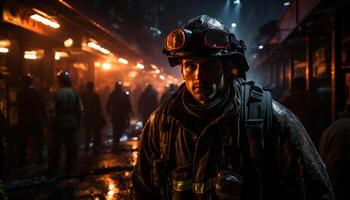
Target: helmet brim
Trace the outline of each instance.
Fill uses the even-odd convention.
[[[181,60],[187,58],[194,58],[209,57],[213,57],[225,59],[231,59],[234,61],[234,65],[239,68],[240,68],[240,71],[245,72],[249,70],[249,66],[244,54],[237,52],[233,52],[225,54],[220,53],[210,54],[206,54],[191,52],[179,52],[172,56],[168,56],[168,61],[171,67],[174,67],[181,64]]]

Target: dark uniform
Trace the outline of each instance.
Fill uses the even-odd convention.
[[[166,89],[166,90],[162,95],[160,99],[160,104],[164,103],[165,101],[171,97],[171,95],[173,95],[177,90],[177,86],[173,84],[171,84],[170,83],[169,88]]]
[[[100,146],[101,138],[100,131],[102,127],[104,124],[104,118],[102,112],[101,103],[99,95],[93,91],[94,86],[92,82],[88,82],[87,85],[87,90],[86,92],[82,94],[82,98],[84,109],[84,115],[83,120],[84,118],[85,136],[85,148],[88,148],[90,142],[92,137],[93,145],[93,146],[95,150]]]
[[[145,125],[150,115],[158,106],[159,105],[158,100],[158,94],[151,84],[149,84],[141,94],[139,98],[139,104],[138,102],[139,110],[140,114],[142,115],[143,125]]]
[[[66,158],[65,169],[67,173],[73,172],[75,168],[75,164],[77,157],[77,132],[80,126],[81,113],[83,110],[83,106],[80,98],[77,92],[76,92],[69,86],[71,85],[69,75],[67,72],[60,72],[58,76],[59,81],[62,82],[59,88],[54,92],[53,97],[52,109],[53,113],[52,129],[52,133],[50,141],[49,152],[49,161],[48,166],[50,174],[54,174],[58,172],[60,159],[61,147],[65,144],[66,152]]]
[[[335,196],[337,200],[346,200],[350,199],[350,193],[349,189],[350,183],[350,144],[350,113],[346,112],[336,121],[332,125],[326,129],[322,135],[320,142],[320,154],[327,168],[328,173],[334,190]]]
[[[124,133],[125,129],[129,126],[130,118],[131,115],[133,111],[132,110],[130,99],[129,97],[123,89],[121,84],[116,82],[115,87],[115,88],[110,95],[107,102],[107,111],[111,116],[111,122],[113,126],[113,130],[114,144],[118,144],[119,139],[122,134]]]
[[[43,158],[44,134],[44,127],[47,123],[47,115],[46,110],[43,99],[39,92],[31,86],[31,80],[22,80],[28,83],[23,83],[24,85],[18,93],[17,95],[18,109],[18,122],[19,126],[20,136],[19,144],[20,164],[25,164],[26,162],[27,148],[30,137],[32,137],[34,144],[35,152],[37,156],[39,164],[42,164]],[[22,79],[32,79],[29,74]]]
[[[192,45],[204,38],[205,47],[198,49],[192,48],[195,54],[182,59],[181,71],[185,82],[172,97],[153,112],[143,130],[140,143],[139,157],[132,176],[135,195],[136,199],[218,199],[251,200],[274,199],[278,200],[327,199],[334,199],[324,164],[321,160],[306,131],[296,116],[280,104],[267,97],[271,94],[260,85],[229,74],[232,62],[241,63],[241,70],[247,71],[247,66],[243,56],[244,48],[224,26],[222,22],[204,15],[191,20],[183,29],[173,31],[167,36],[166,53],[172,66],[180,63],[176,56],[184,56],[187,48],[184,44]],[[229,55],[229,60],[221,60],[224,55]],[[262,99],[254,110],[252,105]],[[205,48],[209,48],[210,56],[204,52]],[[211,58],[212,53],[222,58]],[[204,58],[197,58],[198,53],[203,54]],[[208,34],[207,30],[214,30]],[[176,47],[171,49],[172,43]],[[224,37],[231,38],[226,41]]]

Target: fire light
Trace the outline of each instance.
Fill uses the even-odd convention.
[[[57,29],[61,26],[58,23],[46,18],[42,16],[37,14],[34,14],[30,16],[30,18],[36,21],[51,27],[55,29]]]

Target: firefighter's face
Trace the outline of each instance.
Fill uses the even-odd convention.
[[[191,93],[195,100],[201,104],[205,104],[209,103],[217,97],[224,88],[224,68],[223,64],[221,60],[217,58],[193,58],[189,59],[182,59],[181,64],[181,70],[184,81],[185,81],[187,90]]]

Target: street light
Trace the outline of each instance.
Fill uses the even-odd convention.
[[[34,14],[30,16],[30,18],[36,21],[51,27],[55,29],[58,29],[60,27],[60,23],[59,25],[58,23],[46,18],[42,16],[37,14]]]
[[[137,63],[136,67],[139,69],[143,70],[144,69],[144,65],[139,63]]]
[[[0,53],[8,53],[9,51],[9,49],[4,47],[1,47],[0,49]]]
[[[128,60],[127,60],[123,58],[119,58],[118,61],[119,62],[123,64],[128,64]]]
[[[233,3],[236,4],[240,4],[240,0],[234,0]]]
[[[232,23],[231,26],[232,28],[236,28],[237,24],[236,23]]]
[[[42,58],[44,54],[44,51],[42,50],[32,50],[30,51],[24,51],[24,58],[30,60],[34,60]]]
[[[91,48],[92,48],[101,52],[108,55],[109,53],[110,55],[110,51],[104,48],[98,44],[97,44],[93,42],[89,42],[87,45]]]
[[[64,41],[64,46],[67,47],[71,47],[72,46],[74,42],[73,39],[69,38]]]
[[[111,68],[111,64],[109,63],[103,63],[102,65],[102,69],[106,70],[110,70]]]
[[[259,50],[260,48],[260,50],[264,48],[264,46],[263,45],[259,45],[258,48]]]
[[[150,64],[151,68],[155,70],[159,69],[158,68],[156,65],[152,64]]]
[[[283,6],[289,6],[290,4],[290,2],[285,2],[284,1]]]

